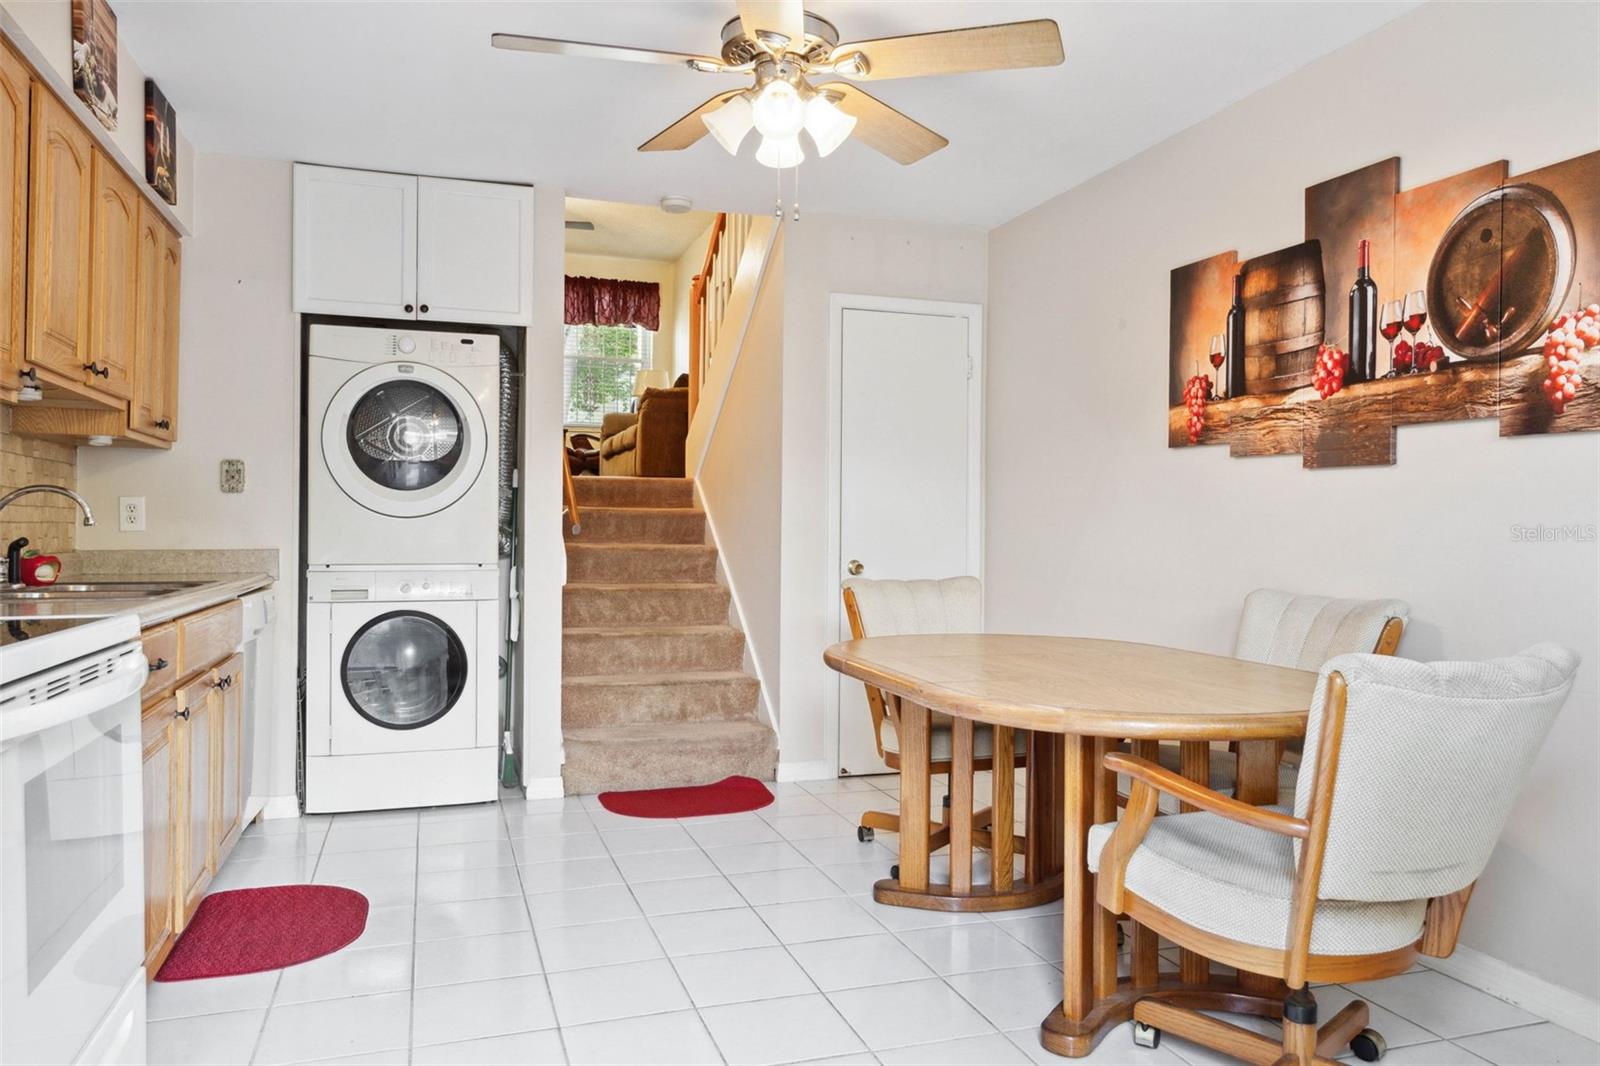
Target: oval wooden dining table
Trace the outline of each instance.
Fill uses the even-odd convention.
[[[871,637],[834,644],[823,656],[833,670],[875,686],[900,699],[901,781],[927,780],[929,709],[951,715],[963,731],[976,723],[1031,731],[1033,760],[1027,768],[1031,834],[1060,840],[1063,910],[1063,992],[1061,1002],[1041,1023],[1041,1044],[1066,1057],[1087,1055],[1108,1028],[1131,1017],[1135,1000],[1149,990],[1191,987],[1213,1001],[1234,991],[1268,994],[1282,983],[1253,975],[1212,974],[1209,959],[1183,951],[1177,974],[1161,973],[1155,932],[1134,926],[1128,976],[1118,978],[1116,919],[1094,905],[1093,876],[1086,867],[1088,827],[1116,819],[1117,781],[1103,766],[1105,753],[1130,740],[1135,754],[1154,760],[1158,740],[1179,741],[1181,773],[1192,781],[1208,782],[1212,741],[1237,744],[1237,798],[1260,806],[1278,802],[1278,765],[1284,739],[1303,736],[1318,674],[1227,657],[1146,644],[1074,637],[975,634]],[[901,802],[900,881],[926,885],[928,861],[926,848],[928,805]]]

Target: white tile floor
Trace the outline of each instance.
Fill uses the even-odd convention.
[[[1026,912],[950,916],[876,905],[869,887],[894,862],[894,834],[858,844],[853,827],[860,810],[895,808],[895,777],[774,786],[777,802],[758,813],[670,822],[640,821],[606,813],[593,797],[268,822],[248,829],[213,890],[306,881],[347,885],[368,894],[373,906],[365,934],[343,952],[288,970],[233,978],[150,985],[150,1062],[157,1064],[334,1062],[387,1064],[508,1063],[1063,1063],[1037,1045],[1037,1023],[1059,999],[1059,905]],[[1318,991],[1328,1016],[1356,992],[1368,999],[1391,1049],[1386,1064],[1595,1063],[1600,1046],[1436,972],[1420,969],[1390,980]],[[1154,1052],[1134,1047],[1127,1026],[1118,1026],[1086,1063],[1212,1063],[1224,1059],[1171,1036]]]

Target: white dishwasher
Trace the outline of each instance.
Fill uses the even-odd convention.
[[[140,691],[148,673],[133,614],[101,619],[0,621],[0,1065],[75,1063],[142,1063],[145,1059],[144,893],[141,766]]]

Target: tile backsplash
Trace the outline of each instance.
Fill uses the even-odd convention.
[[[10,411],[0,407],[0,496],[22,485],[45,483],[77,489],[76,448],[58,443],[19,437],[10,432]],[[75,530],[81,518],[78,508],[70,501],[52,494],[36,494],[24,498],[0,511],[0,551],[15,537],[27,536],[31,547],[53,553],[73,550],[75,543]]]

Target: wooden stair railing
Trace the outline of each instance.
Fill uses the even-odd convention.
[[[563,472],[565,505],[563,511],[564,516],[569,520],[571,533],[576,536],[581,533],[581,518],[576,497],[574,482],[566,447],[563,442],[561,462]]]
[[[689,416],[693,418],[703,383],[708,373],[752,221],[750,216],[718,213],[713,223],[702,270],[693,279],[690,297]]]

